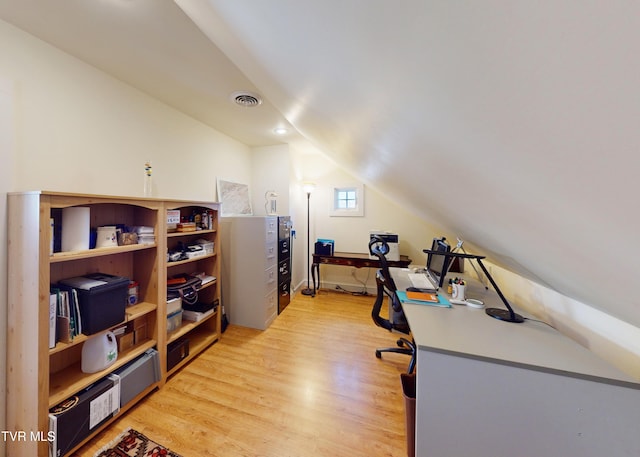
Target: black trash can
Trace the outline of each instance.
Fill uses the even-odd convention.
[[[406,442],[407,440],[407,453],[408,457],[415,457],[415,435],[416,405],[416,377],[415,373],[410,374],[406,373],[401,373],[401,379],[405,408]]]

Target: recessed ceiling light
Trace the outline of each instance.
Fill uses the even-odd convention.
[[[252,92],[246,91],[238,91],[231,94],[231,100],[238,105],[245,107],[254,107],[262,104],[262,99],[259,95]]]
[[[273,130],[274,133],[278,135],[285,135],[287,132],[288,134],[288,129],[283,127],[278,127]]]

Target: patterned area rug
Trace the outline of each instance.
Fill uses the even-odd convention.
[[[120,435],[102,450],[96,453],[94,457],[180,457],[180,455],[175,453],[161,445],[151,440],[140,432],[132,429],[128,429]]]

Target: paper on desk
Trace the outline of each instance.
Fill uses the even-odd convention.
[[[413,304],[442,307],[451,308],[452,306],[446,298],[438,293],[438,303],[425,301],[413,300],[409,299],[405,291],[396,291],[398,297],[401,303]]]

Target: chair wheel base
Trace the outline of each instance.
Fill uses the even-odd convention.
[[[382,354],[381,351],[377,350],[376,350],[375,354],[378,359],[381,359],[382,358]]]

